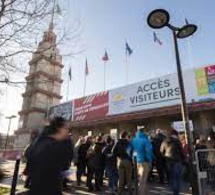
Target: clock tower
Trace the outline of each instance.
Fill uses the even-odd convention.
[[[57,47],[56,36],[53,30],[54,28],[53,22],[51,22],[47,31],[44,32],[43,39],[39,44],[37,50],[33,54],[32,58],[29,63],[30,69],[29,74],[26,78],[27,85],[24,93],[22,94],[23,98],[23,102],[22,109],[19,113],[20,117],[18,129],[16,132],[16,138],[14,146],[17,149],[25,148],[27,144],[29,144],[33,136],[37,134],[44,124],[44,120],[48,110],[51,106],[58,104],[62,98],[60,94],[61,92],[61,85],[63,81],[61,78],[61,74],[63,66],[62,63],[62,58]]]

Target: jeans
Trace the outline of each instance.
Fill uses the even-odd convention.
[[[155,164],[157,171],[159,175],[160,182],[164,182],[166,174],[166,170],[165,159],[161,157],[158,157],[156,160]]]
[[[93,188],[92,182],[93,178],[94,175],[95,178],[95,186],[96,190],[100,190],[101,186],[102,188],[103,178],[103,170],[97,170],[91,167],[88,167],[87,180],[87,188],[88,186],[89,190],[92,190]]]
[[[118,183],[118,172],[117,168],[111,167],[107,167],[107,172],[109,185],[109,189],[112,190],[117,189]]]
[[[139,184],[140,182],[139,194],[143,195],[147,195],[149,194],[148,190],[147,185],[148,176],[150,171],[150,165],[151,167],[150,163],[146,162],[139,164],[138,162],[137,167],[137,171],[140,179]]]
[[[124,159],[120,159],[119,164],[119,194],[122,194],[124,189],[125,185],[126,184],[128,188],[129,194],[132,194],[132,164],[130,160]]]
[[[182,182],[182,173],[183,167],[182,163],[176,162],[167,162],[168,173],[169,177],[169,183],[170,187],[174,194],[175,195],[179,195],[180,193]]]
[[[81,176],[85,173],[86,169],[86,163],[82,162],[79,162],[77,165],[77,170],[76,174],[77,180],[77,184],[80,185],[81,183]]]

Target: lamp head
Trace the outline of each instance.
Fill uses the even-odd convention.
[[[147,19],[147,22],[150,27],[156,29],[162,28],[168,24],[170,19],[169,13],[166,10],[162,9],[157,9],[153,11],[149,14],[149,15]]]
[[[179,29],[177,34],[177,38],[181,39],[186,38],[192,35],[196,32],[197,28],[197,26],[193,24],[188,24]]]
[[[18,117],[14,115],[12,115],[5,118],[8,119],[12,119]]]

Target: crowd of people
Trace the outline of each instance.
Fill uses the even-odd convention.
[[[114,139],[109,135],[105,135],[101,134],[95,137],[89,136],[81,136],[74,146],[69,135],[69,127],[66,121],[61,116],[53,119],[40,135],[33,141],[25,152],[25,156],[27,160],[27,165],[25,171],[28,179],[26,185],[29,189],[29,195],[62,195],[62,187],[65,187],[67,182],[66,176],[71,166],[72,161],[77,168],[76,175],[77,186],[86,185],[89,192],[103,190],[104,185],[103,181],[105,177],[108,179],[108,189],[106,192],[110,194],[124,194],[125,190],[131,195],[135,187],[138,187],[139,194],[148,195],[149,191],[147,183],[155,179],[154,170],[157,170],[158,177],[161,184],[168,182],[174,195],[179,195],[181,190],[182,185],[184,178],[189,178],[188,176],[182,177],[186,174],[189,175],[189,150],[184,137],[180,137],[177,131],[172,129],[170,131],[158,130],[153,136],[149,135],[145,128],[139,128],[133,137],[126,131],[121,131],[119,139]],[[196,145],[196,149],[215,148],[214,140],[207,140],[202,135]],[[86,177],[86,182],[84,182],[83,177]]]
[[[81,185],[81,175],[84,175],[86,169],[87,171],[87,186],[89,191],[93,191],[92,180],[93,178],[91,172],[95,174],[95,190],[100,190],[102,187],[102,178],[106,169],[109,183],[109,191],[112,195],[114,193],[123,194],[126,186],[129,193],[132,194],[133,187],[138,174],[139,190],[140,194],[148,194],[147,182],[153,177],[153,167],[156,167],[159,177],[159,182],[162,183],[169,180],[174,194],[179,194],[182,174],[182,168],[185,158],[184,150],[178,136],[177,131],[172,130],[169,137],[165,131],[158,130],[155,136],[151,138],[146,133],[144,128],[142,128],[137,131],[135,136],[131,138],[127,131],[123,131],[120,136],[120,139],[114,140],[108,135],[105,140],[102,136],[98,136],[95,141],[90,137],[81,137],[75,147],[77,171],[77,184]],[[134,159],[136,160],[137,166],[137,176],[134,175]]]

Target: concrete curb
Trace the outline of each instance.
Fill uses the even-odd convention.
[[[17,190],[16,195],[25,195],[28,193],[25,193],[29,190],[25,189],[22,189],[18,187]],[[0,184],[0,187],[2,187],[10,189],[12,187],[10,185],[2,184]],[[6,195],[10,195],[10,193],[6,193],[8,194],[3,194]]]

